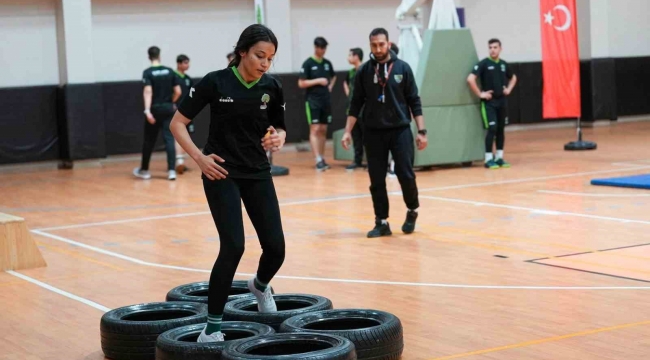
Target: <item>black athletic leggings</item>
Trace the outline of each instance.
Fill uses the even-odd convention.
[[[229,178],[212,181],[203,177],[204,189],[213,218],[219,234],[220,246],[219,254],[211,272],[208,299],[208,312],[212,315],[221,315],[225,306],[236,270],[245,249],[245,240],[241,204],[242,200],[258,236],[263,252],[260,259],[256,278],[261,282],[268,284],[280,268],[284,260],[285,254],[285,243],[278,200],[272,179],[237,179]]]
[[[507,115],[507,108],[506,97],[494,99],[488,101],[482,101],[482,113],[485,127],[487,131],[485,142],[486,153],[492,153],[493,144],[496,136],[496,150],[503,150],[505,141],[505,130]]]

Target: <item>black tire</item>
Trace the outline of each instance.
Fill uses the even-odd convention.
[[[208,343],[197,343],[196,340],[204,328],[205,324],[198,324],[186,326],[170,330],[162,334],[158,338],[156,348],[156,360],[211,360],[218,359],[223,350],[229,345],[240,340],[261,336],[270,335],[274,334],[275,330],[269,326],[257,323],[243,322],[223,322],[221,330],[225,335],[226,341],[222,342]]]
[[[303,294],[280,294],[273,296],[279,311],[271,313],[259,313],[257,309],[257,301],[255,297],[251,297],[227,303],[224,310],[223,321],[240,321],[255,322],[268,325],[272,327],[277,331],[284,320],[294,316],[315,311],[328,310],[332,309],[332,302],[328,299],[322,296]]]
[[[298,333],[294,334],[278,334],[250,339],[237,342],[227,347],[222,354],[221,360],[244,360],[248,359],[263,360],[274,360],[278,359],[287,360],[353,360],[357,359],[354,346],[349,340],[342,337],[327,335],[308,333]]]
[[[100,322],[101,344],[103,352],[108,358],[116,360],[130,360],[155,359],[156,340],[161,333],[182,326],[207,322],[207,305],[198,303],[180,302],[156,302],[127,306],[112,310],[103,315]]]
[[[207,304],[208,302],[208,297],[209,281],[204,281],[202,282],[195,282],[179,286],[169,291],[166,296],[166,301],[178,301],[197,302]],[[229,297],[228,298],[228,302],[238,300],[252,295],[248,288],[247,281],[237,280],[232,283]],[[272,286],[270,291],[274,293]]]
[[[403,350],[403,329],[400,321],[396,316],[386,312],[374,310],[342,309],[338,310],[322,311],[299,315],[288,319],[280,326],[280,333],[302,333],[306,332],[340,336],[349,339],[355,346],[358,359],[367,359],[386,360],[399,359]]]

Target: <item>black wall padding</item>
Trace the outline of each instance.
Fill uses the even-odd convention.
[[[59,140],[57,120],[57,86],[39,86],[37,87],[12,88],[0,89],[0,145],[0,164],[18,163],[36,161],[54,160],[59,158]]]
[[[526,123],[540,122],[543,120],[542,103],[542,67],[541,62],[531,62],[529,63],[519,63],[518,79],[520,114],[520,123]]]
[[[509,63],[508,65],[510,66],[513,72],[518,78],[518,82],[513,91],[507,98],[507,106],[508,120],[508,124],[518,124],[521,122],[520,105],[520,83],[521,79],[519,73],[520,67],[518,63]]]
[[[145,119],[144,112],[143,88],[141,81],[133,81],[129,82],[112,82],[103,84],[104,94],[103,98],[105,115],[106,147],[108,155],[141,153],[142,149]],[[209,127],[209,105],[195,118],[195,132],[192,136],[197,146],[204,147]],[[162,139],[162,133],[160,133],[154,150],[164,150],[164,145]],[[201,79],[193,79],[196,83]]]
[[[594,121],[593,108],[593,96],[592,73],[592,68],[591,61],[587,60],[588,61],[580,61],[580,77],[581,99],[581,121]]]
[[[63,103],[65,116],[62,120],[61,134],[62,140],[62,149],[61,154],[63,159],[72,160],[93,159],[106,157],[106,145],[104,119],[103,84],[71,84],[63,86]]]
[[[142,93],[143,91],[142,83],[139,81],[135,82],[115,82],[103,84],[103,95],[105,126],[105,133],[107,154],[112,155],[138,153],[142,151],[145,118],[143,113],[144,109],[144,105]]]
[[[593,115],[594,119],[603,119],[616,120],[618,116],[616,73],[616,64],[614,58],[605,58],[601,59],[592,59],[591,63],[592,101]],[[645,112],[646,113],[650,112],[650,109]]]
[[[615,58],[615,65],[616,93],[618,116],[646,114],[650,113],[650,57],[634,57],[632,58]]]
[[[282,84],[284,97],[286,102],[285,115],[285,124],[287,128],[287,143],[292,143],[304,141],[309,139],[309,127],[306,118],[306,113],[304,91],[298,87],[299,74],[276,74],[275,77],[279,79]]]

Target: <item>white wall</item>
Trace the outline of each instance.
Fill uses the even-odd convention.
[[[329,44],[326,56],[333,64],[335,70],[340,71],[351,68],[346,59],[350,48],[359,47],[364,50],[364,60],[367,60],[370,52],[368,35],[372,29],[378,27],[383,27],[387,29],[392,40],[397,41],[399,34],[395,17],[395,11],[401,2],[400,0],[333,0],[329,1],[317,0],[291,0],[291,21],[293,33],[293,70],[298,72],[305,59],[314,54],[313,41],[318,35],[326,38]]]
[[[577,0],[578,9],[577,20],[579,25],[580,55],[582,59],[612,57],[650,56],[650,0]],[[502,40],[504,48],[503,57],[510,61],[541,61],[541,35],[540,30],[541,12],[538,0],[462,0],[459,4],[465,8],[467,26],[471,29],[480,58],[487,56],[487,40],[492,37],[497,37]]]
[[[226,54],[232,51],[242,30],[254,22],[254,0],[92,0],[93,42],[95,77],[98,82],[130,80],[139,79],[144,69],[148,66],[147,49],[153,45],[160,47],[163,64],[175,68],[175,57],[181,53],[188,55],[191,60],[190,76],[201,77],[208,72],[223,68],[227,65]]]
[[[479,58],[488,57],[488,39],[493,38],[499,38],[503,46],[502,57],[509,62],[541,61],[541,31],[540,26],[541,12],[538,0],[463,0],[462,5],[465,9],[466,26],[471,29]]]
[[[650,0],[609,0],[609,56],[614,57],[623,57],[646,56],[650,55]]]
[[[4,70],[0,80],[0,87],[10,87],[58,84],[59,77],[57,50],[55,6],[54,0],[0,0],[0,67]]]

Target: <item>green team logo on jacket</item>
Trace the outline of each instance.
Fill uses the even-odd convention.
[[[262,97],[261,100],[263,103],[260,107],[260,109],[264,110],[267,109],[267,104],[270,100],[270,96],[269,95],[265,93]]]
[[[399,84],[401,83],[403,79],[403,75],[401,74],[397,75],[394,75],[394,77],[395,81]]]
[[[502,72],[506,72],[506,68],[505,64],[501,64],[501,70]]]

